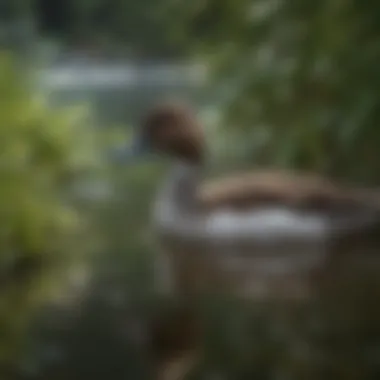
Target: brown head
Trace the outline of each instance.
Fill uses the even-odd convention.
[[[191,163],[198,164],[202,162],[205,149],[205,145],[203,132],[193,111],[186,105],[175,103],[165,103],[156,106],[148,112],[141,128],[141,136],[142,142],[154,151],[177,159]]]

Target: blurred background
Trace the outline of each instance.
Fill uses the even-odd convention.
[[[212,169],[216,173],[265,165],[306,169],[363,184],[380,184],[380,69],[380,2],[365,0],[43,0],[1,0],[0,5],[0,322],[0,380],[135,379],[149,379],[146,353],[138,332],[159,306],[153,283],[153,255],[147,228],[152,197],[165,169],[162,163],[125,160],[117,153],[128,143],[145,109],[164,96],[188,98],[197,106],[212,144]],[[208,338],[205,360],[195,377],[201,379],[350,379],[380,379],[380,287],[372,285],[341,292],[338,298],[325,297],[320,303],[299,310],[284,306],[272,312],[261,305],[240,305],[237,301],[216,299],[207,302]],[[280,314],[288,327],[278,320]]]

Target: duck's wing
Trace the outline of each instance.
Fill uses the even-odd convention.
[[[203,208],[208,211],[227,208],[244,211],[254,207],[264,206],[288,206],[295,209],[312,210],[326,212],[341,209],[349,209],[361,207],[380,208],[380,192],[341,186],[326,178],[312,174],[277,171],[258,171],[245,173],[231,177],[216,180],[204,183],[199,190],[199,199]]]

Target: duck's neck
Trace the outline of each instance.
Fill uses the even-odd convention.
[[[197,191],[199,184],[200,178],[201,166],[196,164],[180,161],[175,163],[170,173],[167,181],[171,200],[173,204],[175,204],[177,209],[186,212],[193,212],[197,206]]]
[[[182,216],[190,216],[191,214],[196,213],[197,207],[197,191],[200,179],[201,165],[196,165],[182,161],[177,161],[173,166],[158,196],[157,203],[157,217],[161,220],[169,218],[170,219],[174,218],[175,219]]]

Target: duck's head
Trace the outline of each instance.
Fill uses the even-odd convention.
[[[205,152],[205,144],[204,135],[195,113],[188,105],[180,103],[168,102],[157,105],[148,111],[139,130],[136,143],[140,152],[144,152],[149,151],[168,156],[178,160],[193,164],[200,164],[203,160]]]

